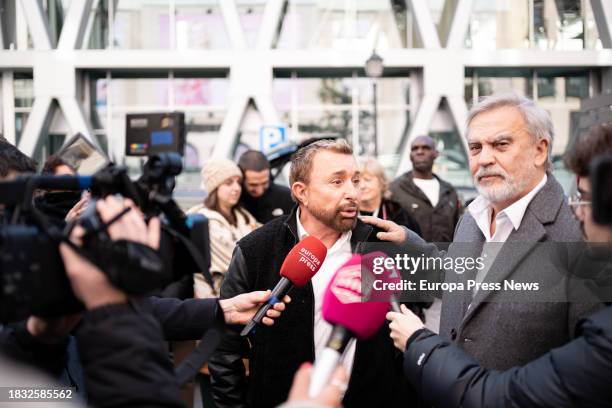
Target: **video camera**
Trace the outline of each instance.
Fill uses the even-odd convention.
[[[209,272],[210,252],[198,250],[208,246],[208,222],[202,215],[186,216],[172,198],[176,177],[182,170],[181,155],[172,152],[151,155],[144,166],[142,176],[136,181],[130,180],[126,168],[110,164],[91,176],[64,176],[28,175],[0,184],[0,202],[5,208],[5,222],[0,225],[0,322],[21,320],[30,315],[45,317],[59,316],[80,310],[82,306],[73,295],[58,249],[59,244],[67,241],[73,225],[69,224],[63,230],[49,221],[47,217],[33,205],[33,196],[38,189],[73,190],[91,190],[91,199],[87,209],[77,222],[85,231],[82,247],[76,249],[105,272],[112,283],[129,294],[138,295],[154,293],[188,275],[199,272],[212,284]],[[95,209],[95,199],[117,194],[134,201],[147,218],[161,215],[163,221],[160,247],[157,252],[146,246],[127,241],[112,241]]]

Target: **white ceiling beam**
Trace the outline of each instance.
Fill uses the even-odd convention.
[[[236,50],[243,50],[247,48],[247,43],[241,23],[237,7],[234,0],[219,0],[220,9],[222,17],[223,18],[231,46]]]
[[[256,49],[265,50],[272,49],[277,33],[278,28],[282,25],[283,11],[288,0],[270,0],[266,2],[264,10],[261,27],[258,33],[257,40]]]
[[[421,39],[423,43],[423,47],[429,49],[437,49],[441,48],[441,45],[437,29],[434,22],[428,5],[426,0],[410,0],[410,4],[413,15],[413,20],[415,21]]]
[[[82,48],[87,25],[91,11],[93,0],[80,0],[78,1],[72,1],[63,24],[58,44],[58,49],[65,49],[69,50]]]
[[[49,50],[54,48],[54,44],[51,38],[50,30],[48,20],[43,8],[40,0],[20,0],[27,22],[30,34],[32,38],[35,50]]]
[[[608,0],[591,0],[591,4],[600,39],[604,48],[612,48],[612,1]]]
[[[456,8],[453,17],[446,45],[446,48],[451,49],[459,49],[464,48],[465,40],[470,21],[470,19],[473,7],[473,0],[457,0]]]

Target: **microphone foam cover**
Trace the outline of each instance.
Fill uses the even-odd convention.
[[[375,251],[362,255],[361,261],[363,274],[362,279],[364,283],[364,288],[370,289],[368,292],[363,294],[368,301],[389,302],[394,294],[400,294],[402,290],[391,290],[385,288],[392,287],[400,287],[402,277],[395,267],[395,263],[393,259],[382,251]],[[385,285],[375,285],[376,280],[386,284],[392,283],[395,286]],[[373,289],[376,287],[383,287],[386,289]]]
[[[389,302],[366,302],[362,301],[361,255],[355,254],[346,263],[337,270],[325,292],[322,304],[322,316],[329,324],[342,326],[351,331],[359,340],[367,339],[377,332],[384,323],[386,314],[389,309]]]
[[[280,275],[290,280],[295,286],[300,287],[308,283],[320,268],[327,254],[327,249],[321,241],[312,236],[308,236],[295,245],[286,257],[281,267]]]

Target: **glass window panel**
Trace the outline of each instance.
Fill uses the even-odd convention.
[[[169,0],[119,0],[117,4],[113,27],[114,33],[114,47],[121,49],[166,49],[170,48],[170,30],[169,7]]]
[[[301,139],[306,139],[312,137],[332,136],[337,137],[344,137],[351,141],[352,131],[352,114],[351,110],[342,108],[334,109],[307,110],[300,110],[298,113],[298,129]]]
[[[112,79],[111,84],[112,100],[113,106],[141,106],[146,107],[165,106],[169,106],[168,91],[168,79]]]
[[[263,13],[266,1],[264,0],[237,0],[236,3],[241,24],[248,46],[254,47],[256,43],[259,30],[262,25]]]
[[[407,16],[408,11],[405,5],[373,0],[354,2],[348,2],[341,0],[322,1],[309,0],[305,1],[291,1],[283,20],[276,48],[291,49],[310,48],[355,49],[371,48],[376,40],[376,49],[403,48],[407,46],[408,33],[412,27],[407,27]]]
[[[565,82],[566,90],[566,97],[584,98],[588,97],[589,89],[587,76],[578,76],[576,77],[568,77]]]
[[[226,49],[230,48],[229,39],[217,0],[176,0],[176,49]]]
[[[89,36],[87,40],[87,48],[92,49],[103,49],[108,47],[109,26],[108,15],[108,0],[99,0],[95,6],[91,10],[87,27],[87,32],[84,34]]]
[[[19,108],[28,107],[32,107],[34,100],[33,79],[29,78],[15,78],[13,82],[14,86],[15,107]]]
[[[478,96],[481,97],[498,93],[511,92],[515,92],[524,96],[532,97],[531,77],[482,77],[478,76]]]
[[[551,97],[555,97],[555,83],[554,78],[546,77],[538,77],[538,98]]]
[[[94,114],[92,116],[92,123],[95,129],[105,129],[107,120],[107,108],[108,86],[109,82],[104,78],[95,80],[95,88],[94,92],[95,104]]]
[[[584,13],[583,6],[585,3],[581,0],[573,0],[569,1],[561,0],[534,0],[534,38],[539,49],[545,49],[580,50],[584,48]]]
[[[173,81],[173,86],[175,102],[174,103],[178,110],[182,106],[195,106],[206,105],[227,106],[227,98],[229,91],[229,80],[222,78],[175,78]]]
[[[528,0],[475,0],[466,39],[466,48],[489,50],[511,48],[529,48],[529,13]]]
[[[335,105],[339,104],[344,105],[349,105],[352,103],[351,84],[352,78],[298,78],[294,79],[288,78],[275,78],[273,82],[273,99],[278,110],[288,109],[291,103],[292,92],[296,92],[298,106],[330,104]],[[295,91],[292,90],[294,86]]]

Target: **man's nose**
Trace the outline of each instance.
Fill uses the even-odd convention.
[[[495,158],[493,150],[489,147],[485,146],[483,146],[478,156],[478,164],[482,167],[487,167],[485,166],[491,165],[495,163]]]

